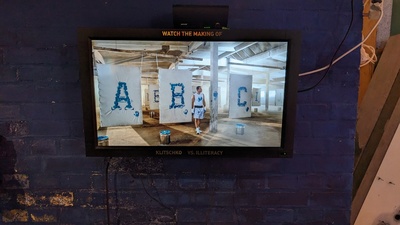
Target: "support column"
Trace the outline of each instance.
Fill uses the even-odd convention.
[[[226,79],[226,96],[224,108],[223,107],[224,112],[229,112],[229,88],[230,82],[229,84],[230,78],[230,58],[226,58],[226,68],[227,66],[226,74],[227,72]]]
[[[221,93],[218,93],[218,47],[217,43],[211,41],[210,46],[211,44],[210,67],[211,76],[210,79],[210,107],[209,105],[210,111],[210,132],[217,132],[218,112],[218,95]]]
[[[266,84],[265,99],[265,111],[267,112],[269,108],[269,93],[270,87],[269,89],[270,81],[270,76],[268,72],[266,75]]]

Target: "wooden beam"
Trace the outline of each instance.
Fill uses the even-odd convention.
[[[380,60],[376,68],[364,97],[359,107],[358,118],[356,128],[358,149],[359,153],[355,158],[355,167],[353,177],[353,199],[351,221],[353,224],[363,203],[379,167],[386,152],[388,146],[400,121],[400,63],[400,35],[396,35],[389,38]]]
[[[358,105],[360,106],[362,100],[364,96],[372,77],[375,68],[375,64],[371,63],[368,64],[360,68],[360,82],[358,98]],[[369,14],[370,6],[368,1],[365,5],[363,13],[363,27],[362,31],[363,37],[366,37],[368,34],[372,29],[377,22],[377,19],[373,20],[369,18]],[[376,36],[377,32],[375,29],[365,43],[366,44],[370,46],[372,46],[375,50],[376,48]]]
[[[351,212],[351,224],[354,224],[363,204],[377,173],[384,158],[391,142],[400,123],[400,99],[399,97],[395,103],[395,106],[391,115],[386,122],[383,130],[376,132],[381,132],[382,134],[378,140],[373,140],[373,142],[377,142],[377,146],[373,149],[375,151],[370,152],[364,155],[369,155],[370,159],[368,165],[363,165],[359,164],[359,168],[356,168],[354,173],[354,178],[357,178],[360,182],[353,198]],[[365,159],[360,159],[360,162],[364,162]],[[361,167],[366,167],[361,171]],[[400,74],[399,72],[398,78],[400,78]],[[392,171],[395,173],[398,171]]]
[[[400,34],[389,38],[380,60],[376,68],[368,89],[366,90],[364,98],[359,107],[357,126],[356,128],[358,136],[358,145],[361,150],[365,147],[376,124],[386,101],[388,97],[397,75],[400,69]]]

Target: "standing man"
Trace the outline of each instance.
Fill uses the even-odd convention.
[[[200,130],[200,125],[201,119],[205,118],[204,117],[204,114],[206,110],[206,106],[204,94],[203,95],[201,86],[197,86],[196,88],[196,92],[192,97],[192,113],[194,118],[194,122],[196,130],[196,133],[199,134],[203,131]]]

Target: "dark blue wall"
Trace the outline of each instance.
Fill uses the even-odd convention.
[[[106,162],[104,158],[85,158],[80,89],[78,69],[77,27],[99,27],[172,28],[172,4],[188,4],[184,1],[122,1],[110,0],[30,1],[14,0],[0,2],[0,204],[1,222],[12,222],[29,224],[35,222],[66,224],[107,224],[105,176]],[[112,159],[109,170],[110,214],[111,224],[230,224],[307,225],[349,224],[351,198],[355,127],[359,73],[359,52],[355,51],[334,66],[318,87],[307,92],[299,93],[294,154],[293,159],[164,159],[146,158]],[[230,6],[229,28],[272,28],[301,30],[303,35],[301,65],[302,73],[329,64],[333,54],[344,36],[351,21],[351,0],[310,0],[298,1],[290,0],[270,1],[260,0],[204,1],[196,0],[189,4],[225,4]],[[361,40],[362,16],[362,0],[354,0],[354,24],[339,53],[340,54],[356,45]],[[299,78],[299,89],[307,88],[318,81],[322,73]]]

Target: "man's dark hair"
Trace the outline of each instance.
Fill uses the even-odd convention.
[[[200,90],[198,89],[201,88],[201,86],[197,86],[196,89],[196,90]]]

